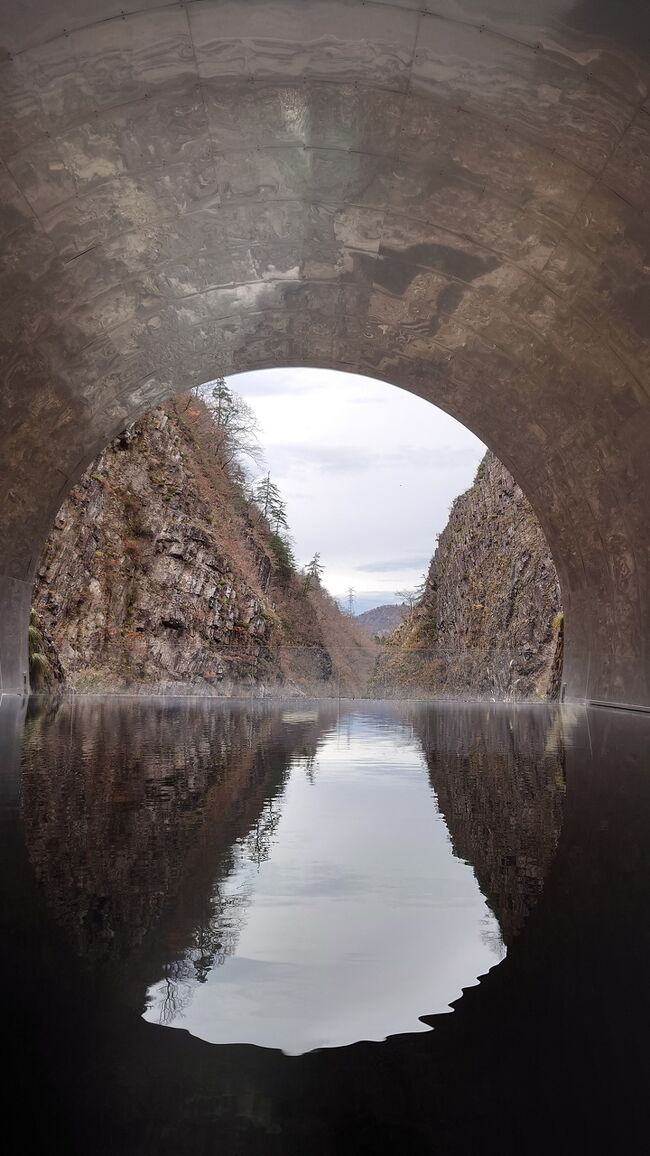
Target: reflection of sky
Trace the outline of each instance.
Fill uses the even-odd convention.
[[[435,536],[445,527],[451,502],[470,485],[485,448],[465,427],[423,399],[390,385],[358,376],[333,371],[294,369],[257,371],[231,377],[229,384],[251,404],[260,422],[260,439],[272,475],[287,502],[289,522],[300,564],[320,550],[325,568],[324,584],[337,597],[352,585],[357,591],[357,611],[392,599],[395,591],[417,585],[435,547]]]
[[[418,742],[408,738],[408,730],[356,717],[324,740],[311,773],[304,759],[296,759],[284,795],[272,805],[281,812],[268,859],[258,864],[241,855],[221,893],[242,915],[235,953],[210,972],[207,983],[193,986],[177,1024],[211,1042],[246,1042],[281,1048],[294,1053],[407,1031],[425,1030],[417,1016],[443,1011],[503,954],[496,921],[481,896],[471,867],[454,857],[446,827],[437,809]],[[164,983],[151,989],[152,1004],[146,1017],[156,1021]]]

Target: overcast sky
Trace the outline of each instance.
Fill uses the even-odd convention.
[[[453,499],[471,484],[485,447],[464,427],[423,399],[376,380],[334,371],[306,369],[275,369],[232,376],[228,384],[253,407],[259,422],[259,437],[270,472],[285,501],[297,562],[302,565],[319,550],[325,570],[322,581],[334,596],[342,599],[350,585],[356,590],[356,613],[383,602],[396,601],[396,591],[417,586],[435,548],[436,535],[444,528]]]

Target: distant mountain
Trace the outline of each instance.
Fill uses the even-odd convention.
[[[407,605],[403,604],[386,604],[378,606],[356,616],[355,621],[364,631],[372,637],[376,636],[385,637],[390,634],[402,624],[407,612]]]

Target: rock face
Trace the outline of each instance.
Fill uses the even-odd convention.
[[[34,607],[43,630],[56,646],[67,684],[79,690],[143,690],[222,694],[274,688],[361,692],[376,656],[370,641],[347,621],[320,586],[307,591],[276,554],[268,524],[216,462],[211,441],[212,422],[203,404],[187,396],[156,410],[115,439],[91,467],[60,510],[44,552],[34,592]]]
[[[488,451],[480,466],[473,486],[456,500],[430,565],[423,596],[403,625],[391,635],[372,680],[375,694],[439,694],[452,697],[518,698],[529,699],[557,697],[561,675],[562,621],[557,574],[539,524],[524,494],[503,465]]]

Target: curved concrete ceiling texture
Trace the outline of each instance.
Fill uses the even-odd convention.
[[[370,375],[428,398],[474,430],[513,472],[538,513],[560,574],[566,618],[565,686],[568,698],[650,707],[650,7],[646,0],[191,0],[179,3],[130,0],[5,0],[0,15],[0,121],[2,262],[0,453],[0,658],[5,691],[26,685],[25,633],[33,576],[46,534],[70,485],[119,429],[167,396],[217,375],[271,366],[324,366]]]

